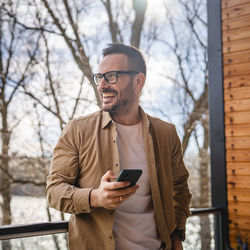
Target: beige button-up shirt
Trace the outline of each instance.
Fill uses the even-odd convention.
[[[46,196],[49,206],[66,213],[71,213],[69,224],[69,246],[70,250],[86,250],[95,249],[111,250],[115,249],[113,234],[114,211],[109,210],[102,208],[90,209],[89,196],[91,189],[99,186],[101,177],[110,169],[116,174],[120,172],[118,150],[116,141],[117,137],[117,131],[109,113],[103,111],[99,111],[90,115],[73,120],[66,126],[55,147],[49,175],[47,181]],[[189,205],[191,197],[187,183],[188,173],[182,159],[182,154],[181,145],[174,126],[159,119],[148,115],[140,108],[145,146],[154,210],[159,234],[162,240],[166,245],[166,249],[171,249],[171,243],[170,236],[175,228],[181,229],[185,229],[186,219],[189,215]]]

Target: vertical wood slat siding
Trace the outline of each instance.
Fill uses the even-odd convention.
[[[237,243],[236,237],[240,232],[243,242],[247,239],[250,244],[250,0],[222,0],[222,26],[223,48],[224,96],[226,151],[227,182],[228,192],[228,209],[230,224],[230,238],[231,246],[236,249]]]

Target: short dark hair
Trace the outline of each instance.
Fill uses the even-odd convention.
[[[111,43],[113,44],[108,44],[108,47],[104,49],[103,50],[103,57],[104,57],[111,54],[116,54],[120,53],[126,55],[128,58],[129,62],[132,66],[133,68],[129,70],[132,70],[144,73],[145,77],[146,75],[146,64],[143,56],[141,52],[136,48],[132,46],[128,46],[123,44],[117,43]]]

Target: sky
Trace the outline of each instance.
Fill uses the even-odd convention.
[[[158,116],[165,120],[175,123],[180,136],[182,136],[182,116],[180,116],[178,107],[171,104],[173,92],[173,83],[165,77],[176,71],[176,66],[174,58],[162,43],[158,42],[153,43],[149,52],[147,50],[147,45],[142,38],[142,45],[141,50],[145,55],[148,68],[148,73],[146,83],[141,100],[142,105],[149,114]],[[51,60],[53,63],[53,73],[54,77],[58,83],[64,83],[61,92],[63,95],[65,116],[70,106],[67,102],[67,98],[75,96],[81,80],[81,72],[72,60],[72,57],[63,39],[55,35],[47,34],[49,39],[49,45],[52,50]],[[88,40],[86,43],[88,53],[91,57],[91,66],[96,70],[101,57],[101,52],[103,47],[110,42],[110,36],[107,36],[107,15],[102,11],[100,11],[95,8],[91,8],[90,12],[83,12],[89,18],[82,18],[79,28]],[[31,111],[24,115],[24,118],[13,134],[12,151],[21,151],[26,154],[35,154],[39,149],[38,141],[34,142],[34,138],[37,138],[37,134],[33,128],[35,124],[36,116],[33,102],[29,102],[27,98],[19,96],[16,104],[11,108],[13,114],[19,115],[24,107]],[[167,4],[169,9],[175,12],[176,16],[180,15],[179,10],[174,0],[165,1],[161,0],[148,0],[148,8],[146,14],[149,18],[146,20],[144,30],[148,28],[151,23],[157,24],[159,36],[167,38],[171,42],[171,38],[168,34],[169,30],[167,24],[164,20],[165,16],[165,11],[164,4]],[[48,143],[48,152],[53,146],[60,133],[58,129],[58,122],[54,119],[53,115],[49,114],[39,106],[39,113],[43,123],[43,132],[46,136]],[[44,88],[44,74],[40,73],[32,80],[31,89],[37,93]],[[78,109],[77,116],[93,112],[99,108],[95,105],[87,105],[83,110]],[[82,98],[93,95],[93,91],[86,82],[84,85],[85,90]],[[95,42],[91,40],[94,36],[99,38],[98,44],[95,48]],[[128,9],[131,5],[131,1],[122,1]],[[33,23],[30,15],[27,19],[29,25]],[[42,15],[46,17],[46,12],[42,10]],[[40,96],[41,101],[47,98]],[[94,5],[98,1],[93,1]],[[23,11],[25,11],[25,6],[23,6]],[[144,37],[146,33],[144,32],[142,36]],[[156,111],[160,108],[160,112]]]

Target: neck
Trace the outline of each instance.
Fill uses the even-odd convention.
[[[138,105],[137,107],[133,109],[126,113],[121,114],[117,114],[111,113],[111,116],[114,121],[120,124],[129,126],[133,125],[138,124],[141,118],[140,115],[139,109]]]

